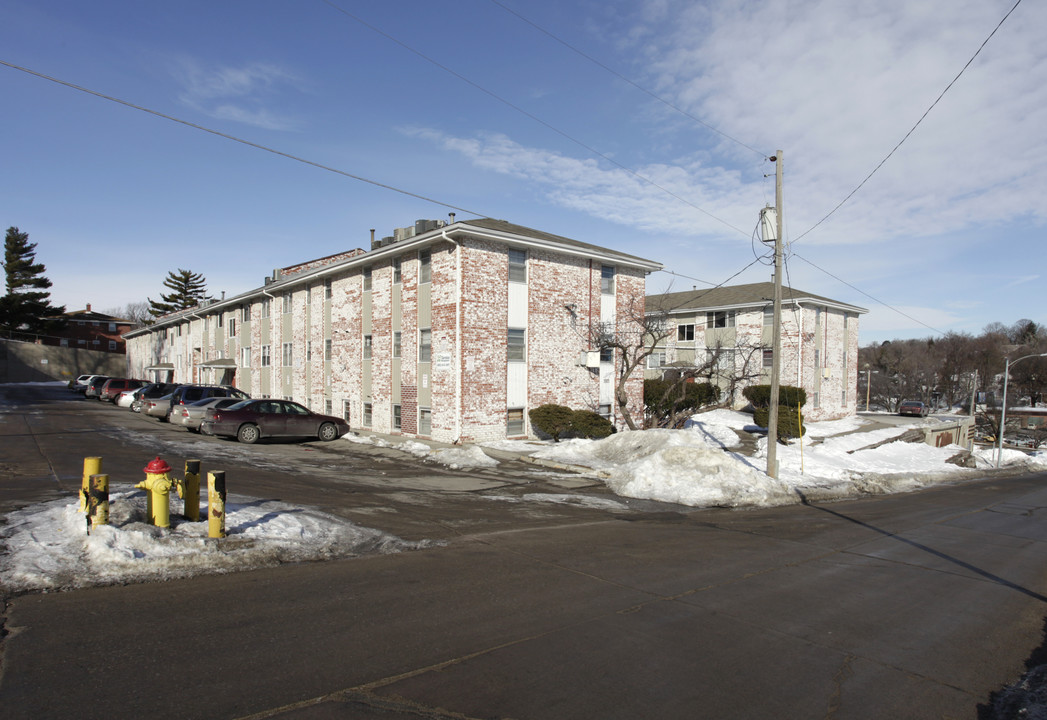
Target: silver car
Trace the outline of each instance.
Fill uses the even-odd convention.
[[[158,418],[162,421],[166,421],[168,413],[170,409],[171,395],[170,393],[164,396],[145,400],[142,405],[141,412],[147,415]]]
[[[175,405],[171,407],[168,416],[168,421],[173,425],[180,425],[192,432],[199,432],[206,410],[210,408],[220,409],[241,402],[243,398],[235,397],[213,397],[197,401],[187,405]]]

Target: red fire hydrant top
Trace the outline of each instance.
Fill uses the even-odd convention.
[[[144,472],[148,474],[161,474],[169,472],[171,468],[167,463],[158,456],[144,468]]]

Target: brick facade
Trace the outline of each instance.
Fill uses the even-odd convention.
[[[176,315],[127,336],[131,365],[145,375],[145,368],[171,362],[174,381],[214,378],[202,361],[223,358],[237,361],[232,381],[256,397],[291,397],[317,411],[346,416],[353,427],[453,443],[506,438],[511,419],[523,418],[522,436],[532,435],[525,411],[548,402],[601,411],[600,379],[612,370],[585,367],[588,323],[613,320],[600,314],[644,301],[646,274],[661,267],[647,260],[498,221],[480,220],[444,226],[367,252],[353,251],[286,269],[257,290]],[[642,376],[636,372],[628,383],[629,408],[636,418],[642,413]],[[601,296],[600,267],[615,268],[615,297]],[[525,258],[525,279],[509,280],[510,250]],[[524,357],[509,358],[509,330],[524,336]],[[284,344],[290,345],[291,366],[283,367]],[[235,317],[240,331],[230,336],[228,319]],[[269,366],[262,367],[262,347],[269,346]],[[243,366],[243,348],[250,348],[250,365]],[[246,306],[251,319],[248,328],[240,320]],[[428,356],[421,357],[423,337],[428,337]],[[290,313],[283,313],[285,295],[290,297]],[[268,301],[269,315],[262,318],[262,306]],[[612,405],[611,418],[622,425]]]

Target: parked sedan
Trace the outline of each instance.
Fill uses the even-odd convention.
[[[101,375],[95,375],[86,385],[84,393],[86,398],[92,398],[99,399],[99,394],[103,385],[110,379],[109,376]]]
[[[207,409],[201,429],[204,434],[233,437],[244,443],[253,443],[263,437],[315,437],[324,441],[331,441],[349,432],[348,423],[341,418],[314,413],[300,404],[292,401],[268,399],[244,400],[225,408]]]
[[[207,409],[212,408],[218,409],[242,402],[243,398],[235,397],[211,397],[185,405],[174,405],[169,412],[168,421],[173,425],[180,425],[192,432],[199,432]]]
[[[906,401],[899,404],[898,415],[904,415],[922,417],[927,417],[929,410],[928,406],[925,403],[916,401]]]
[[[142,400],[141,411],[144,414],[161,419],[162,421],[166,421],[170,409],[171,393],[160,397],[145,399]]]
[[[126,390],[118,395],[114,403],[117,407],[126,408],[130,408],[135,398],[135,393],[139,388]]]

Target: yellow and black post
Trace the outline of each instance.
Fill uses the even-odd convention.
[[[213,471],[208,473],[208,491],[209,495],[208,522],[208,534],[210,538],[222,538],[226,537],[225,517],[226,494],[225,471]]]
[[[81,491],[79,509],[80,512],[87,512],[88,508],[90,489],[90,479],[92,475],[101,473],[102,457],[88,457],[84,459]]]
[[[109,524],[109,476],[105,474],[93,474],[90,479],[91,484],[90,491],[88,516],[90,520],[90,527],[94,527]]]
[[[169,475],[171,467],[158,456],[144,468],[147,479],[134,487],[147,490],[149,500],[148,509],[151,523],[158,527],[165,528],[170,527],[170,504],[169,493],[173,483]]]
[[[201,460],[186,460],[183,480],[178,485],[178,492],[183,501],[183,515],[186,520],[195,522],[200,520],[200,474]]]

